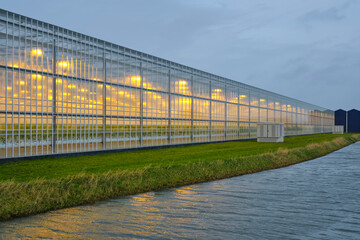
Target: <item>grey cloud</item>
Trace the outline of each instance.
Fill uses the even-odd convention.
[[[346,18],[346,12],[352,5],[356,4],[356,1],[352,0],[343,3],[337,6],[332,7],[324,9],[317,9],[309,11],[299,17],[298,18],[299,21],[305,24],[310,24],[316,22],[340,21]]]
[[[299,21],[307,23],[318,21],[322,22],[323,21],[337,21],[341,20],[345,18],[345,14],[344,14],[337,8],[331,8],[323,11],[317,10],[315,10],[311,11],[300,17],[299,16]]]

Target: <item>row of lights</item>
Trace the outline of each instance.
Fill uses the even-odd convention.
[[[32,50],[31,53],[34,56],[39,57],[43,55],[43,51],[41,49],[37,48],[36,48]],[[63,68],[69,67],[67,66],[69,65],[67,61],[61,61],[57,63],[59,64],[58,65]]]
[[[73,84],[69,84],[66,88],[73,89],[77,88],[77,85]],[[34,75],[33,73],[33,77],[36,79],[41,79],[41,75]],[[79,89],[79,91],[83,92],[87,92],[89,90],[85,89]],[[25,85],[25,82],[23,81],[19,81],[20,85]],[[123,91],[119,91],[118,93],[119,95],[123,95],[124,93]],[[154,100],[156,98],[161,98],[161,96],[154,96]],[[7,87],[7,90],[11,90],[13,88],[11,87]],[[37,88],[41,89],[43,87],[41,86],[37,86]],[[240,98],[245,97],[247,96],[245,95],[241,95]],[[260,99],[261,102],[263,102],[266,100],[264,99]],[[279,105],[279,102],[275,102],[276,105]],[[60,84],[62,82],[60,78],[59,80]],[[291,107],[291,105],[287,105],[287,107]],[[221,92],[221,89],[213,89],[216,90],[220,90]],[[218,92],[220,91],[216,91],[214,92]],[[36,88],[36,86],[33,87]],[[100,84],[99,86],[101,86]]]
[[[188,91],[188,85],[187,81],[183,80],[179,80],[181,81],[178,81],[179,90],[184,91]],[[130,78],[132,83],[135,83],[135,85],[140,86],[141,82],[141,76],[135,75],[137,76],[131,76]],[[41,49],[37,48],[31,51],[32,55],[37,56],[41,56],[43,55],[43,51]],[[217,96],[223,91],[220,89],[213,89],[214,95],[213,93],[213,97],[217,98],[221,96]],[[57,64],[61,67],[64,68],[68,67],[68,63],[65,61],[61,61]],[[239,98],[242,99],[248,97],[245,95],[240,95]],[[76,88],[76,85],[69,85],[68,88]],[[36,78],[40,78],[41,80],[41,75],[36,75],[35,79]],[[260,99],[260,102],[264,102],[267,100],[263,99]],[[279,105],[278,101],[274,104]],[[291,107],[291,105],[287,105],[287,107]],[[144,87],[146,87],[145,84],[144,82]],[[21,84],[21,82],[19,83],[22,85],[25,83]]]
[[[178,82],[179,90],[184,91],[188,91],[189,88],[188,85],[187,81],[183,80],[179,80]],[[140,76],[136,75],[138,76],[133,76],[130,78],[132,83],[135,83],[135,85],[140,86],[141,82],[141,76]],[[42,56],[43,55],[43,51],[41,49],[37,48],[32,50],[32,55],[38,56]],[[65,68],[69,65],[68,64],[66,61],[60,61],[58,64],[60,67]],[[220,89],[214,89],[212,90],[216,93],[219,93],[223,91]],[[240,98],[244,98],[247,96],[245,95],[241,95]],[[146,87],[145,84],[144,82],[144,87]]]
[[[183,80],[179,80],[178,82],[179,88],[180,90],[187,91],[189,87],[187,81]],[[136,84],[134,85],[136,85],[140,86],[141,82],[141,76],[135,75],[136,76],[131,76],[131,82]],[[37,48],[31,51],[32,55],[37,56],[41,56],[43,55],[43,51],[41,49]],[[69,65],[67,61],[61,61],[57,63],[60,67],[65,68]],[[214,89],[212,90],[216,93],[219,93],[223,91],[220,89]],[[245,98],[246,96],[247,95],[242,95],[239,97],[243,98],[241,97]],[[145,83],[143,84],[145,85]],[[143,86],[145,87],[147,86]]]

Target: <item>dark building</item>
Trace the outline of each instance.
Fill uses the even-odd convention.
[[[339,109],[335,111],[335,125],[340,125],[344,126],[344,132],[346,132],[347,128],[347,124],[346,117],[347,113],[346,111],[342,109]]]
[[[355,109],[351,109],[353,110],[348,111],[348,132],[353,132],[351,133],[358,132],[356,133],[360,132],[360,111]]]
[[[344,132],[353,133],[360,133],[360,111],[355,109],[349,110],[351,111],[346,111],[342,109],[339,109],[335,111],[335,125],[340,125],[344,126]]]

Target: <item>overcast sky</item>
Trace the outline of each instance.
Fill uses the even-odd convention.
[[[124,46],[245,83],[334,110],[341,108],[345,109],[360,108],[360,0],[236,0],[232,1],[208,0],[139,0],[119,1],[63,0],[59,1],[41,0],[14,0],[10,1],[0,0],[1,8],[41,20]]]

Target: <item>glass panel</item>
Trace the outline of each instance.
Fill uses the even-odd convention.
[[[191,118],[191,98],[178,96],[171,96],[171,118],[187,118],[187,119]]]
[[[210,103],[208,100],[194,99],[194,119],[198,119],[209,120],[210,118]]]
[[[172,92],[185,95],[192,95],[191,88],[191,75],[187,73],[179,71],[173,70],[171,70],[171,92]]]

